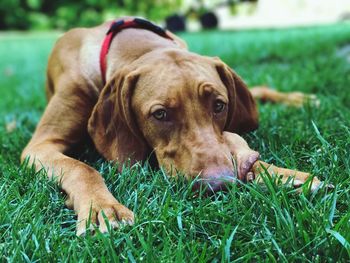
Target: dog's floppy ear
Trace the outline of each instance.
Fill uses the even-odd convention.
[[[138,72],[129,72],[125,70],[121,70],[106,84],[101,93],[89,119],[88,124],[88,131],[99,153],[109,160],[114,160],[122,163],[129,159],[132,163],[143,160],[147,154],[147,146],[141,134],[136,126],[135,119],[131,107],[131,98],[139,76]]]
[[[254,130],[258,128],[258,113],[257,109],[256,104],[250,92],[247,87],[243,81],[235,72],[219,59],[215,59],[216,63],[216,68],[222,81],[226,87],[228,91],[229,99],[228,111],[228,115],[225,127],[225,131],[237,133],[241,133],[248,132]]]

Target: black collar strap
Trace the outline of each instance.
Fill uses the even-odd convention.
[[[172,40],[172,38],[168,35],[164,29],[158,26],[147,20],[146,20],[139,18],[135,18],[131,20],[118,20],[112,23],[112,24],[110,28],[106,34],[107,35],[111,33],[116,34],[122,30],[126,28],[136,28],[145,29],[153,32],[165,38],[168,38]]]

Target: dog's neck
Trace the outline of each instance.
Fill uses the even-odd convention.
[[[130,28],[122,31],[117,34],[111,43],[109,51],[107,56],[107,60],[106,81],[107,81],[119,70],[125,66],[130,64],[144,55],[156,49],[169,48],[178,48],[177,44],[173,41],[162,37],[152,32],[147,30],[137,29]]]

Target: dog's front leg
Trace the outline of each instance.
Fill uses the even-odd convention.
[[[29,147],[24,154],[31,157],[31,162],[35,163],[38,171],[44,167],[49,177],[55,177],[58,179],[62,189],[66,192],[67,196],[66,204],[69,208],[74,209],[77,215],[77,236],[85,233],[88,227],[92,228],[94,225],[98,225],[101,232],[108,232],[107,224],[110,224],[110,228],[114,228],[118,227],[118,222],[132,224],[134,220],[133,213],[128,209],[117,201],[109,191],[106,186],[102,177],[99,173],[88,165],[66,156],[55,150],[55,145],[48,143],[44,143],[33,147]]]
[[[299,187],[310,180],[310,187],[313,192],[320,187],[322,183],[318,178],[308,173],[290,169],[282,168],[269,164],[258,159],[259,156],[257,152],[252,150],[244,139],[238,135],[233,133],[224,132],[224,136],[226,141],[237,164],[238,176],[240,180],[245,181],[251,181],[255,180],[260,183],[264,183],[260,175],[266,171],[272,176],[278,176],[282,183],[291,183],[295,188]],[[332,187],[331,184],[327,186]]]
[[[34,164],[37,170],[45,169],[49,177],[57,179],[61,184],[62,189],[68,194],[67,205],[75,210],[78,217],[77,232],[77,236],[85,233],[87,228],[94,224],[99,225],[99,229],[102,233],[108,231],[107,223],[105,218],[108,219],[111,228],[117,227],[119,222],[132,224],[134,220],[134,216],[132,212],[116,200],[108,190],[101,175],[96,170],[85,164],[64,154],[75,143],[83,136],[87,121],[90,111],[81,111],[87,107],[80,107],[80,112],[76,106],[84,103],[83,99],[73,95],[68,99],[56,95],[51,99],[39,124],[34,134],[32,139],[24,150],[21,157],[22,161],[29,156],[29,164]]]

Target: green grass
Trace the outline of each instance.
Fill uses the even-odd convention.
[[[22,149],[28,141],[45,107],[45,98],[43,88],[47,58],[57,35],[29,34],[0,34],[0,247],[0,261],[97,261],[160,261],[165,262],[276,261],[336,262],[350,260],[350,64],[342,57],[337,56],[337,49],[350,44],[350,26],[345,24],[322,27],[298,29],[231,32],[208,32],[182,35],[189,43],[191,50],[202,54],[219,56],[242,76],[249,85],[267,84],[284,91],[298,90],[317,94],[321,101],[321,106],[317,108],[306,106],[300,109],[290,108],[280,105],[260,105],[261,124],[259,130],[246,136],[251,147],[259,151],[263,159],[278,165],[312,172],[320,178],[335,185],[333,192],[322,187],[317,193],[296,194],[294,189],[277,186],[273,181],[266,179],[267,187],[254,184],[232,187],[228,193],[220,193],[210,198],[193,196],[188,183],[167,178],[161,171],[153,171],[146,167],[136,166],[126,170],[121,174],[116,174],[116,169],[89,150],[83,152],[80,159],[86,159],[105,176],[107,185],[117,199],[134,211],[137,219],[135,225],[117,230],[110,234],[81,237],[74,236],[76,219],[73,212],[64,207],[64,197],[58,187],[41,174],[20,165],[19,158]],[[16,121],[16,129],[9,133],[5,127],[12,121]]]

